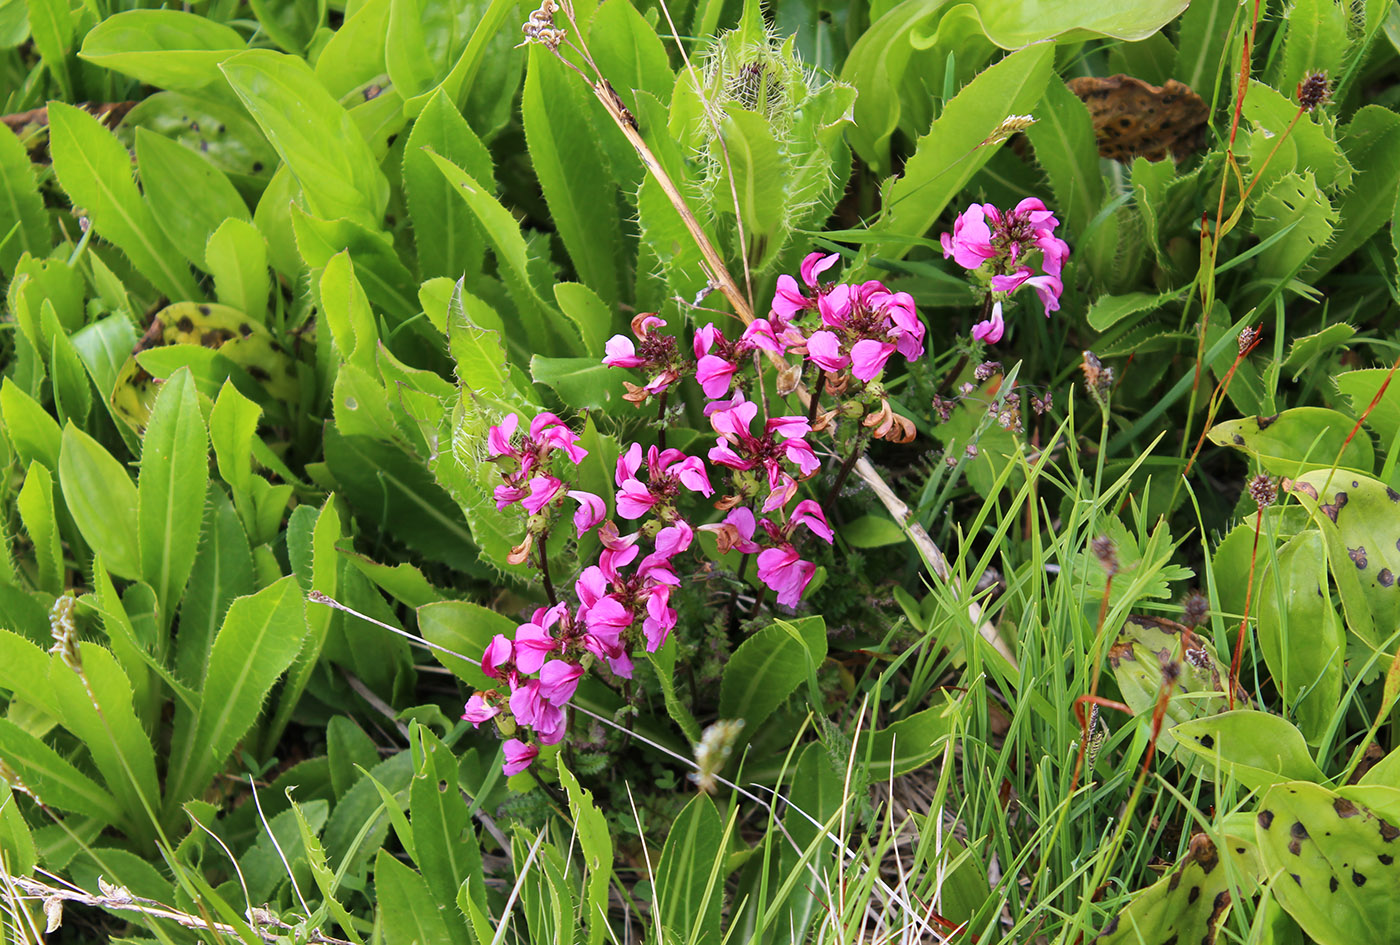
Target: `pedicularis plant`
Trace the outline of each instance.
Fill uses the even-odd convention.
[[[0,2],[0,937],[426,945],[869,942],[1338,945],[1400,941],[1400,482],[1396,207],[1400,205],[1400,50],[1385,1],[1121,0],[1112,4],[654,0],[331,0],[323,4],[212,0],[175,9],[120,0]]]

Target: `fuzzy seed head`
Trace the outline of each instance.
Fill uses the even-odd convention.
[[[1184,596],[1181,603],[1185,625],[1193,629],[1203,625],[1209,617],[1210,611],[1209,601],[1199,590],[1193,589]]]
[[[980,146],[989,146],[1001,143],[1016,134],[1024,131],[1035,123],[1036,119],[1030,115],[1012,115],[1004,119],[990,135],[982,141]]]
[[[733,746],[745,724],[743,720],[725,720],[721,719],[706,727],[699,742],[694,747],[694,756],[699,770],[687,775],[703,792],[712,793],[717,785],[717,777],[723,769],[732,751]]]
[[[1261,473],[1250,479],[1247,488],[1251,497],[1261,509],[1273,504],[1277,497],[1278,485],[1269,475]]]
[[[1331,95],[1331,85],[1325,72],[1308,72],[1297,87],[1297,96],[1299,104],[1304,110],[1310,111],[1329,102]]]
[[[1238,339],[1238,348],[1239,354],[1242,358],[1249,352],[1258,339],[1260,332],[1258,328],[1246,327],[1239,332]]]

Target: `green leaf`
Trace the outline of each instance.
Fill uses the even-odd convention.
[[[1339,391],[1348,397],[1354,412],[1359,416],[1369,409],[1365,424],[1378,434],[1383,449],[1387,452],[1393,449],[1397,438],[1400,434],[1400,383],[1385,384],[1392,375],[1388,368],[1371,368],[1343,372],[1335,376],[1335,382]],[[1386,384],[1383,394],[1380,388]]]
[[[36,257],[46,254],[49,246],[49,226],[42,199],[39,194],[32,164],[23,145],[13,131],[7,125],[0,129],[0,272],[11,276],[20,256],[26,252]],[[15,234],[6,239],[13,227]]]
[[[1104,295],[1095,300],[1088,311],[1086,319],[1091,328],[1102,333],[1129,316],[1161,307],[1166,299],[1161,295],[1142,292],[1132,292],[1121,295]]]
[[[1288,226],[1293,228],[1256,256],[1255,277],[1262,279],[1280,279],[1288,277],[1315,256],[1320,259],[1323,246],[1331,239],[1339,214],[1319,188],[1311,171],[1289,172],[1262,192],[1254,206],[1253,234],[1263,240],[1278,234]]]
[[[607,918],[610,906],[609,888],[614,858],[612,842],[606,819],[594,802],[592,793],[581,788],[576,777],[565,767],[563,753],[556,755],[557,771],[568,798],[570,811],[585,866],[589,873],[585,888],[585,920],[588,930],[588,945],[598,945],[606,939],[609,928]]]
[[[49,106],[51,155],[56,176],[76,207],[84,208],[97,232],[125,253],[136,269],[162,293],[174,301],[201,298],[188,270],[141,197],[132,178],[128,152],[98,120],[81,109],[57,102]]]
[[[59,86],[64,98],[72,96],[66,61],[73,37],[73,20],[67,0],[27,0],[31,36],[42,61]]]
[[[1261,800],[1256,825],[1258,847],[1265,870],[1272,878],[1272,893],[1309,936],[1321,945],[1348,945],[1352,943],[1389,941],[1400,924],[1400,898],[1395,897],[1397,867],[1394,847],[1400,829],[1371,810],[1315,784],[1298,782],[1275,785]]]
[[[493,180],[493,164],[488,151],[445,94],[439,91],[430,97],[414,124],[404,150],[403,163],[404,189],[413,224],[414,239],[418,252],[420,275],[424,278],[443,276],[458,279],[481,270],[485,249],[485,242],[474,216],[465,204],[454,198],[451,186],[429,155],[429,151],[440,154],[485,184]]]
[[[6,433],[20,458],[27,465],[38,460],[50,469],[58,468],[62,431],[54,418],[7,376],[0,385],[0,417],[3,421]]]
[[[1293,478],[1309,470],[1332,468],[1335,461],[1339,467],[1370,472],[1375,464],[1370,439],[1364,435],[1352,437],[1346,442],[1355,422],[1340,412],[1319,407],[1296,407],[1270,417],[1254,417],[1217,423],[1207,434],[1216,445],[1232,446],[1253,456],[1269,473]]]
[[[144,436],[138,490],[138,540],[142,577],[152,587],[161,606],[163,622],[169,626],[192,569],[201,534],[189,525],[201,517],[208,485],[208,442],[198,399],[190,373],[182,370],[169,377],[161,386]]]
[[[722,892],[718,883],[712,883],[712,873],[723,865],[721,849],[723,826],[720,815],[707,794],[699,793],[685,806],[672,825],[655,868],[655,894],[660,926],[678,941],[715,945],[719,942]]]
[[[1338,187],[1346,187],[1351,181],[1353,169],[1325,127],[1306,115],[1294,122],[1298,112],[1298,104],[1274,89],[1257,81],[1251,83],[1241,111],[1254,128],[1249,140],[1249,161],[1261,185],[1271,184],[1290,170],[1311,169],[1319,187],[1329,192]],[[1266,168],[1264,162],[1272,152]]]
[[[678,644],[669,638],[666,643],[656,651],[647,653],[646,657],[655,670],[668,714],[680,727],[687,739],[693,744],[701,742],[703,732],[691,712],[680,700],[675,689],[675,678]]]
[[[1053,60],[1053,45],[1043,44],[1016,51],[979,75],[950,101],[924,137],[920,138],[901,175],[890,189],[884,213],[871,229],[873,234],[887,239],[877,245],[882,256],[901,258],[913,247],[908,241],[889,237],[929,231],[949,203],[995,152],[992,148],[978,147],[1008,115],[1030,113],[1041,100],[1051,75]],[[998,103],[995,109],[987,108],[988,101]]]
[[[947,738],[951,737],[961,719],[960,703],[945,694],[940,705],[934,705],[881,729],[862,734],[858,749],[859,757],[868,759],[871,775],[880,778],[894,777],[922,767],[944,752]]]
[[[192,149],[139,127],[136,134],[136,154],[147,200],[154,216],[170,240],[189,261],[204,269],[208,242],[211,236],[227,220],[238,220],[251,224],[251,217],[243,200],[223,172]]]
[[[1396,514],[1400,494],[1377,480],[1358,474],[1320,470],[1303,474],[1285,487],[1312,515],[1312,520],[1327,541],[1329,565],[1340,591],[1348,629],[1370,645],[1375,645],[1375,628],[1388,635],[1400,622],[1400,602],[1395,591],[1395,575],[1400,572],[1400,522]]]
[[[290,215],[298,253],[309,267],[316,269],[327,266],[334,255],[346,250],[355,261],[356,273],[370,301],[396,326],[418,314],[415,298],[418,286],[398,255],[388,235],[348,219],[326,220],[304,212],[299,206],[292,205]]]
[[[676,81],[664,46],[656,31],[629,0],[604,0],[594,13],[589,26],[589,45],[594,60],[615,89],[645,91],[664,104],[669,102]]]
[[[1068,233],[1081,237],[1104,202],[1104,188],[1093,124],[1086,105],[1063,82],[1051,81],[1046,86],[1045,96],[1036,113],[1037,121],[1025,132],[1034,148],[1035,159],[1045,171],[1055,197],[1057,213],[1062,213]],[[1106,227],[1095,232],[1106,233]]]
[[[1232,777],[1248,789],[1261,789],[1289,780],[1321,781],[1325,777],[1312,758],[1302,735],[1293,724],[1277,716],[1250,709],[1237,709],[1209,717],[1184,722],[1172,728],[1171,733],[1179,746],[1203,759],[1205,764],[1196,769],[1201,776],[1213,781]]]
[[[1296,89],[1307,73],[1317,71],[1325,73],[1334,72],[1345,59],[1350,45],[1348,15],[1343,8],[1330,0],[1294,0],[1288,11],[1288,24],[1279,71],[1275,85],[1281,90],[1290,91]]]
[[[315,72],[330,93],[341,100],[358,89],[362,89],[386,74],[385,52],[390,4],[389,0],[368,0],[346,11],[346,17],[321,48],[314,62]]]
[[[556,391],[563,402],[576,409],[614,412],[624,408],[626,391],[624,373],[604,365],[598,357],[580,358],[551,358],[534,355],[529,363],[532,380]]]
[[[1231,57],[1225,55],[1225,49],[1239,27],[1243,8],[1234,0],[1197,0],[1190,4],[1181,19],[1178,35],[1178,54],[1173,76],[1198,93],[1208,102],[1212,101],[1223,68],[1230,68]]]
[[[213,276],[216,296],[220,303],[243,312],[259,324],[266,324],[269,293],[271,288],[266,245],[262,236],[255,226],[240,217],[223,220],[208,237],[201,266]]]
[[[1323,535],[1311,528],[1292,538],[1278,553],[1277,576],[1271,566],[1265,572],[1258,604],[1257,636],[1263,656],[1284,703],[1284,714],[1295,719],[1308,744],[1317,745],[1324,739],[1341,699],[1346,642],[1346,632],[1331,600]]]
[[[298,181],[314,214],[329,219],[347,218],[370,228],[379,227],[389,196],[389,185],[369,147],[344,109],[330,95],[303,60],[268,50],[254,50],[237,55],[221,64],[220,69]]]
[[[243,38],[233,29],[205,16],[179,10],[128,10],[107,17],[86,34],[79,56],[94,64],[125,74],[144,84],[172,90],[196,90],[219,80],[218,65],[234,53],[245,48]]]
[[[195,557],[187,592],[181,603],[175,649],[175,671],[190,685],[199,686],[207,675],[209,652],[230,605],[236,599],[252,593],[257,589],[252,554],[248,539],[233,506],[222,490],[213,489],[205,513],[201,541]]]
[[[776,623],[750,636],[736,649],[725,666],[720,689],[719,717],[729,719],[744,719],[751,735],[808,676],[809,670],[819,667],[826,657],[827,643],[825,623],[820,616]]]
[[[1347,343],[1356,333],[1355,326],[1344,323],[1330,324],[1320,331],[1312,334],[1295,338],[1290,345],[1287,356],[1282,365],[1283,371],[1291,371],[1291,380],[1296,380],[1319,359],[1330,357],[1334,352],[1350,350]],[[1357,407],[1353,398],[1356,414],[1360,414],[1370,402],[1369,398]],[[1340,388],[1342,375],[1335,378]]]
[[[1117,914],[1093,940],[1096,945],[1162,945],[1168,942],[1214,942],[1219,928],[1228,915],[1232,902],[1229,890],[1229,872],[1220,865],[1221,858],[1214,843],[1202,832],[1191,837],[1188,853],[1158,882],[1133,894],[1130,903]]]
[[[612,175],[601,171],[606,165],[590,115],[596,107],[572,68],[537,44],[531,44],[521,109],[528,149],[552,218],[581,279],[610,304],[617,304],[622,280],[618,256],[623,242],[618,207],[619,191]]]
[[[1358,248],[1393,217],[1395,198],[1400,191],[1400,116],[1390,109],[1377,105],[1368,105],[1359,109],[1340,134],[1340,144],[1347,160],[1357,170],[1350,189],[1341,197],[1338,208],[1341,224],[1337,229],[1331,243],[1322,250],[1305,273],[1305,278],[1312,280],[1327,272]]]
[[[138,492],[122,465],[91,437],[70,424],[64,429],[58,466],[59,478],[67,508],[82,535],[95,552],[101,554],[110,570],[122,577],[133,580],[140,579],[141,573],[138,534]]]
[[[259,716],[264,699],[280,675],[288,668],[300,649],[307,630],[303,600],[294,578],[287,576],[250,597],[239,598],[232,603],[210,651],[208,672],[203,687],[203,704],[198,715],[188,758],[176,757],[167,800],[168,809],[201,792]]]
[[[35,459],[29,466],[15,502],[26,531],[33,543],[33,552],[38,574],[37,587],[50,594],[61,594],[65,589],[62,548],[53,495],[53,481],[49,470]]]
[[[517,222],[510,212],[467,172],[441,155],[426,151],[456,193],[474,214],[495,254],[501,274],[517,307],[523,338],[543,353],[558,354],[561,347],[580,355],[591,353],[581,350],[581,341],[571,328],[562,334],[556,330],[557,322],[568,324],[543,301],[530,277],[528,249]]]
[[[380,849],[375,862],[374,877],[382,921],[387,928],[393,929],[395,940],[423,945],[454,945],[445,919],[439,912],[450,905],[436,900],[422,876],[400,863],[385,851]]]
[[[429,642],[461,655],[477,662],[494,635],[501,634],[512,639],[518,623],[506,616],[469,601],[441,601],[424,605],[417,609],[419,632]],[[477,689],[490,689],[495,681],[483,674],[475,662],[470,663],[434,648],[433,656],[468,686]]]
[[[337,899],[335,894],[338,881],[329,868],[325,851],[298,804],[291,799],[292,788],[288,787],[286,791],[291,810],[296,818],[304,849],[307,853],[307,862],[317,886],[321,893],[325,909],[337,922],[346,936],[358,945],[361,941],[352,918],[347,910]]]
[[[341,358],[368,371],[374,371],[374,354],[379,341],[376,322],[367,297],[356,276],[355,267],[348,252],[342,251],[333,257],[325,265],[319,285],[322,310]]]
[[[902,543],[908,539],[903,530],[888,517],[877,515],[864,515],[842,526],[841,537],[855,548],[869,548],[884,547]]]
[[[343,495],[360,514],[363,522],[377,525],[423,555],[462,570],[470,570],[476,558],[470,531],[456,503],[435,481],[422,462],[393,445],[363,437],[346,437],[329,424],[324,431],[325,459]]]
[[[57,316],[51,300],[44,299],[41,306],[41,325],[43,333],[50,339],[49,362],[55,405],[60,421],[65,423],[72,419],[80,425],[85,424],[92,405],[91,387],[82,361]]]
[[[434,901],[455,941],[465,943],[467,939],[462,916],[453,912],[457,892],[463,883],[475,882],[484,894],[481,856],[466,802],[458,783],[457,762],[451,751],[423,725],[415,724],[413,730],[419,743],[415,761],[417,773],[410,785],[409,807],[417,862]]]
[[[99,785],[38,738],[30,734],[8,719],[0,719],[0,753],[28,787],[46,804],[55,808],[94,818],[103,823],[116,823],[122,820],[122,811],[111,791]]]
[[[126,116],[123,125],[130,128],[144,127],[197,152],[225,173],[240,187],[248,187],[253,193],[267,185],[278,165],[277,153],[247,111],[226,87],[221,74],[217,86],[193,92],[161,92],[144,99]]]
[[[594,352],[603,351],[607,341],[614,333],[614,310],[605,304],[592,289],[580,283],[560,282],[554,285],[554,298],[560,309],[578,328],[586,348]]]

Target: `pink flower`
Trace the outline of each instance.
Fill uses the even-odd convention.
[[[1005,326],[1002,315],[1002,302],[998,300],[994,302],[991,313],[990,318],[980,322],[973,328],[972,335],[975,339],[992,344],[998,343],[1003,336]]]
[[[956,263],[966,269],[973,270],[980,268],[987,260],[999,255],[991,245],[992,233],[987,221],[986,207],[996,214],[996,208],[989,204],[983,205],[974,205],[956,218],[952,235],[945,233],[940,238],[945,258],[952,256]]]
[[[693,531],[691,527],[685,520],[681,519],[674,524],[661,529],[656,536],[654,554],[662,560],[667,560],[687,550],[693,541]]]
[[[832,531],[819,504],[812,500],[804,500],[794,507],[790,521],[790,528],[802,524],[829,544],[833,542],[834,536]]]
[[[796,280],[791,275],[783,274],[778,277],[774,299],[771,306],[771,312],[779,323],[783,323],[812,305],[813,301],[803,294]]]
[[[503,748],[506,761],[503,766],[503,773],[509,777],[523,772],[538,755],[538,748],[527,744],[517,739],[511,738],[504,743]]]
[[[1064,289],[1060,279],[1053,275],[1034,276],[1031,269],[1027,267],[1020,267],[1013,274],[992,276],[991,285],[995,291],[1011,294],[1024,285],[1030,285],[1040,297],[1045,309],[1046,316],[1059,309],[1059,297]]]
[[[896,345],[869,339],[863,339],[856,342],[851,351],[852,374],[861,381],[868,382],[881,373],[888,359],[896,350]]]
[[[766,432],[775,433],[785,439],[804,436],[812,430],[807,418],[800,416],[784,416],[771,418],[765,424]]]
[[[542,412],[533,419],[530,427],[531,438],[538,442],[564,451],[573,463],[578,464],[588,455],[587,450],[578,445],[578,436],[564,424],[562,420],[552,413]]]
[[[567,609],[567,603],[561,602],[553,607],[537,609],[531,623],[520,625],[517,629],[514,642],[514,650],[516,666],[521,673],[531,674],[537,672],[548,655],[557,649],[559,644],[549,633],[549,629],[556,624]]]
[[[722,523],[707,524],[700,526],[700,530],[715,533],[720,553],[726,553],[732,548],[744,553],[754,553],[761,549],[752,539],[757,526],[753,512],[745,506],[739,506],[729,511]]]
[[[600,555],[599,567],[604,574],[615,575],[618,568],[625,567],[640,553],[637,543],[639,538],[638,534],[634,533],[624,536],[620,535],[615,525],[610,521],[604,523],[599,529],[599,538],[605,549]]]
[[[493,458],[505,455],[519,457],[519,452],[513,448],[510,442],[515,433],[519,423],[519,415],[512,413],[499,424],[489,428],[487,437],[488,447],[488,457]]]
[[[503,484],[495,487],[493,493],[498,510],[503,509],[525,498],[529,493],[524,487]]]
[[[764,550],[758,556],[758,576],[769,588],[777,592],[777,603],[787,607],[796,607],[815,572],[815,564],[802,560],[791,545],[784,544],[777,547]]]
[[[653,594],[649,599],[647,605],[647,615],[643,623],[643,631],[646,641],[647,652],[655,652],[663,646],[670,632],[677,622],[677,612],[669,606],[669,592],[662,594]]]
[[[605,357],[602,363],[609,367],[632,368],[641,366],[647,363],[646,359],[637,355],[633,341],[622,334],[614,336],[605,343]]]
[[[582,666],[558,659],[545,662],[540,672],[539,689],[541,697],[554,706],[561,707],[569,701],[575,693],[580,679],[584,671]]]
[[[653,496],[646,486],[636,479],[630,479],[623,483],[615,497],[617,513],[624,518],[632,520],[642,517],[656,504],[657,498]]]
[[[481,668],[484,674],[492,678],[503,678],[499,668],[509,663],[513,656],[513,645],[511,640],[501,634],[496,634],[485,649],[481,663]]]
[[[821,330],[812,334],[807,340],[808,358],[825,371],[838,372],[847,366],[850,362],[848,357],[840,353],[840,341],[832,331]]]
[[[575,499],[579,504],[573,519],[578,535],[582,536],[604,519],[606,512],[606,507],[603,499],[595,494],[579,490],[567,492],[568,497]]]
[[[814,474],[820,467],[820,461],[815,454],[805,439],[792,438],[782,444],[785,456],[788,460],[796,465],[804,477]]]
[[[472,723],[473,727],[479,727],[480,724],[493,718],[501,712],[500,706],[491,704],[479,692],[473,694],[465,705],[464,712],[461,718]]]
[[[804,258],[799,270],[805,285],[815,289],[818,285],[819,276],[838,262],[840,258],[839,254],[833,253],[825,256],[818,252],[813,252]]]
[[[540,713],[534,725],[536,735],[540,743],[544,745],[554,745],[563,740],[566,729],[566,717],[563,710],[544,701],[541,706]]]
[[[785,353],[786,346],[776,333],[773,326],[767,319],[757,318],[749,325],[740,340],[753,348],[780,355]]]
[[[699,457],[687,457],[679,463],[673,465],[666,470],[667,474],[675,476],[683,486],[693,492],[697,492],[706,497],[710,497],[714,491],[703,462]]]
[[[723,397],[729,390],[733,376],[738,370],[738,365],[715,355],[707,354],[700,358],[696,368],[696,378],[706,396],[712,398]]]
[[[563,487],[563,482],[548,474],[534,477],[530,479],[530,493],[520,502],[529,514],[536,514],[554,498]]]

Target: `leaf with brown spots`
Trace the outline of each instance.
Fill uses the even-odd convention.
[[[1271,474],[1295,477],[1308,470],[1331,468],[1335,462],[1342,467],[1367,472],[1374,468],[1374,454],[1369,437],[1357,435],[1346,441],[1354,422],[1339,411],[1310,406],[1289,409],[1270,417],[1249,417],[1216,423],[1207,434],[1213,443],[1236,448],[1254,457]]]
[[[1168,80],[1161,88],[1122,74],[1108,77],[1076,77],[1065,83],[1085,104],[1091,115],[1100,155],[1127,163],[1140,156],[1150,161],[1162,161],[1169,153],[1179,162],[1205,145],[1209,108],[1194,91],[1175,79]]]
[[[1216,941],[1217,931],[1232,905],[1226,870],[1215,845],[1204,833],[1191,837],[1188,852],[1179,863],[1158,882],[1134,894],[1131,903],[1111,920],[1094,940],[1095,945],[1166,945],[1170,943],[1200,943],[1210,945]]]
[[[1399,832],[1381,812],[1363,805],[1353,791],[1346,798],[1311,782],[1297,781],[1274,786],[1261,800],[1260,809],[1273,815],[1256,823],[1256,837],[1262,864],[1272,884],[1273,895],[1311,938],[1321,945],[1394,942],[1400,927],[1400,864],[1395,861],[1400,852]],[[1381,789],[1400,797],[1400,791]]]
[[[1283,490],[1292,494],[1310,514],[1314,526],[1320,529],[1325,541],[1330,570],[1342,601],[1347,627],[1369,650],[1378,646],[1377,639],[1400,624],[1400,587],[1395,578],[1400,569],[1400,496],[1380,481],[1355,472],[1315,470],[1283,483]],[[1379,668],[1383,670],[1390,664],[1384,652],[1379,657]]]
[[[1150,720],[1163,680],[1163,669],[1169,664],[1177,664],[1180,671],[1176,674],[1157,746],[1163,752],[1174,753],[1179,746],[1168,730],[1180,723],[1226,711],[1229,705],[1224,692],[1229,668],[1218,660],[1213,645],[1204,637],[1169,619],[1134,615],[1129,617],[1109,653],[1109,661],[1125,701],[1145,724]],[[1241,705],[1249,705],[1247,694],[1238,690],[1236,702]]]

